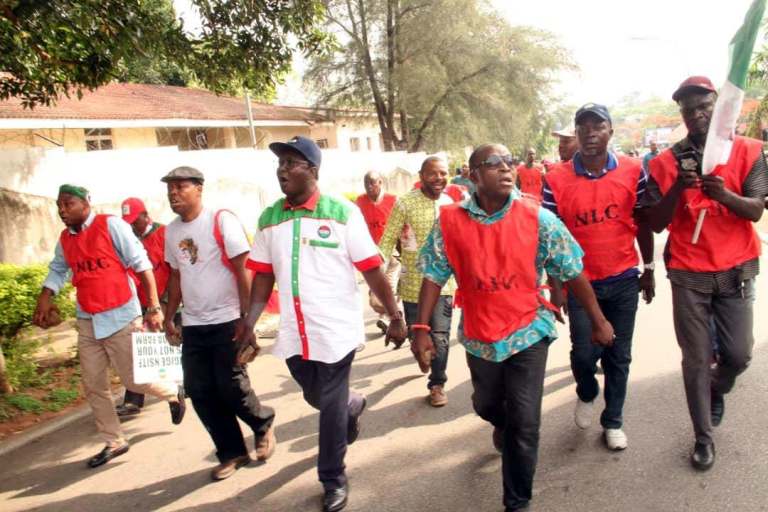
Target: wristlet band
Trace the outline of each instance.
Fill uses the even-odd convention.
[[[417,329],[427,330],[425,331],[429,332],[431,331],[431,327],[429,325],[423,324],[413,324],[409,327],[414,330]]]

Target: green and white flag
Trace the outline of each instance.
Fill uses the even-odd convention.
[[[760,25],[762,21],[766,5],[766,0],[754,0],[745,17],[744,22],[731,41],[730,46],[730,61],[728,77],[719,94],[714,110],[707,136],[703,159],[702,172],[707,175],[718,165],[727,163],[731,153],[733,137],[743,103],[748,71],[754,46]]]

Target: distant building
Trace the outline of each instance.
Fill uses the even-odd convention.
[[[15,99],[0,102],[0,149],[39,147],[47,148],[60,147],[69,152],[177,146],[181,150],[244,148],[252,146],[246,105],[242,98],[218,96],[206,90],[160,85],[112,83],[83,94],[82,99],[62,97],[55,106],[26,109]],[[368,111],[297,107],[251,102],[257,148],[264,149],[272,142],[285,140],[297,134],[312,138],[322,147],[353,151],[380,151],[381,137],[375,113]]]

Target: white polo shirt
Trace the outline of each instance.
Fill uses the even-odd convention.
[[[272,354],[284,359],[300,354],[303,359],[332,363],[339,361],[357,347],[364,339],[363,311],[355,270],[366,271],[380,266],[383,262],[378,249],[371,237],[360,210],[350,201],[316,192],[305,204],[293,208],[283,199],[279,200],[262,213],[247,264],[248,268],[260,273],[274,273],[278,287],[280,302],[280,325]]]

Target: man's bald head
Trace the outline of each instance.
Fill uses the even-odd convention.
[[[364,175],[364,185],[367,195],[371,201],[377,201],[381,193],[383,181],[381,174],[377,171],[371,170]]]

